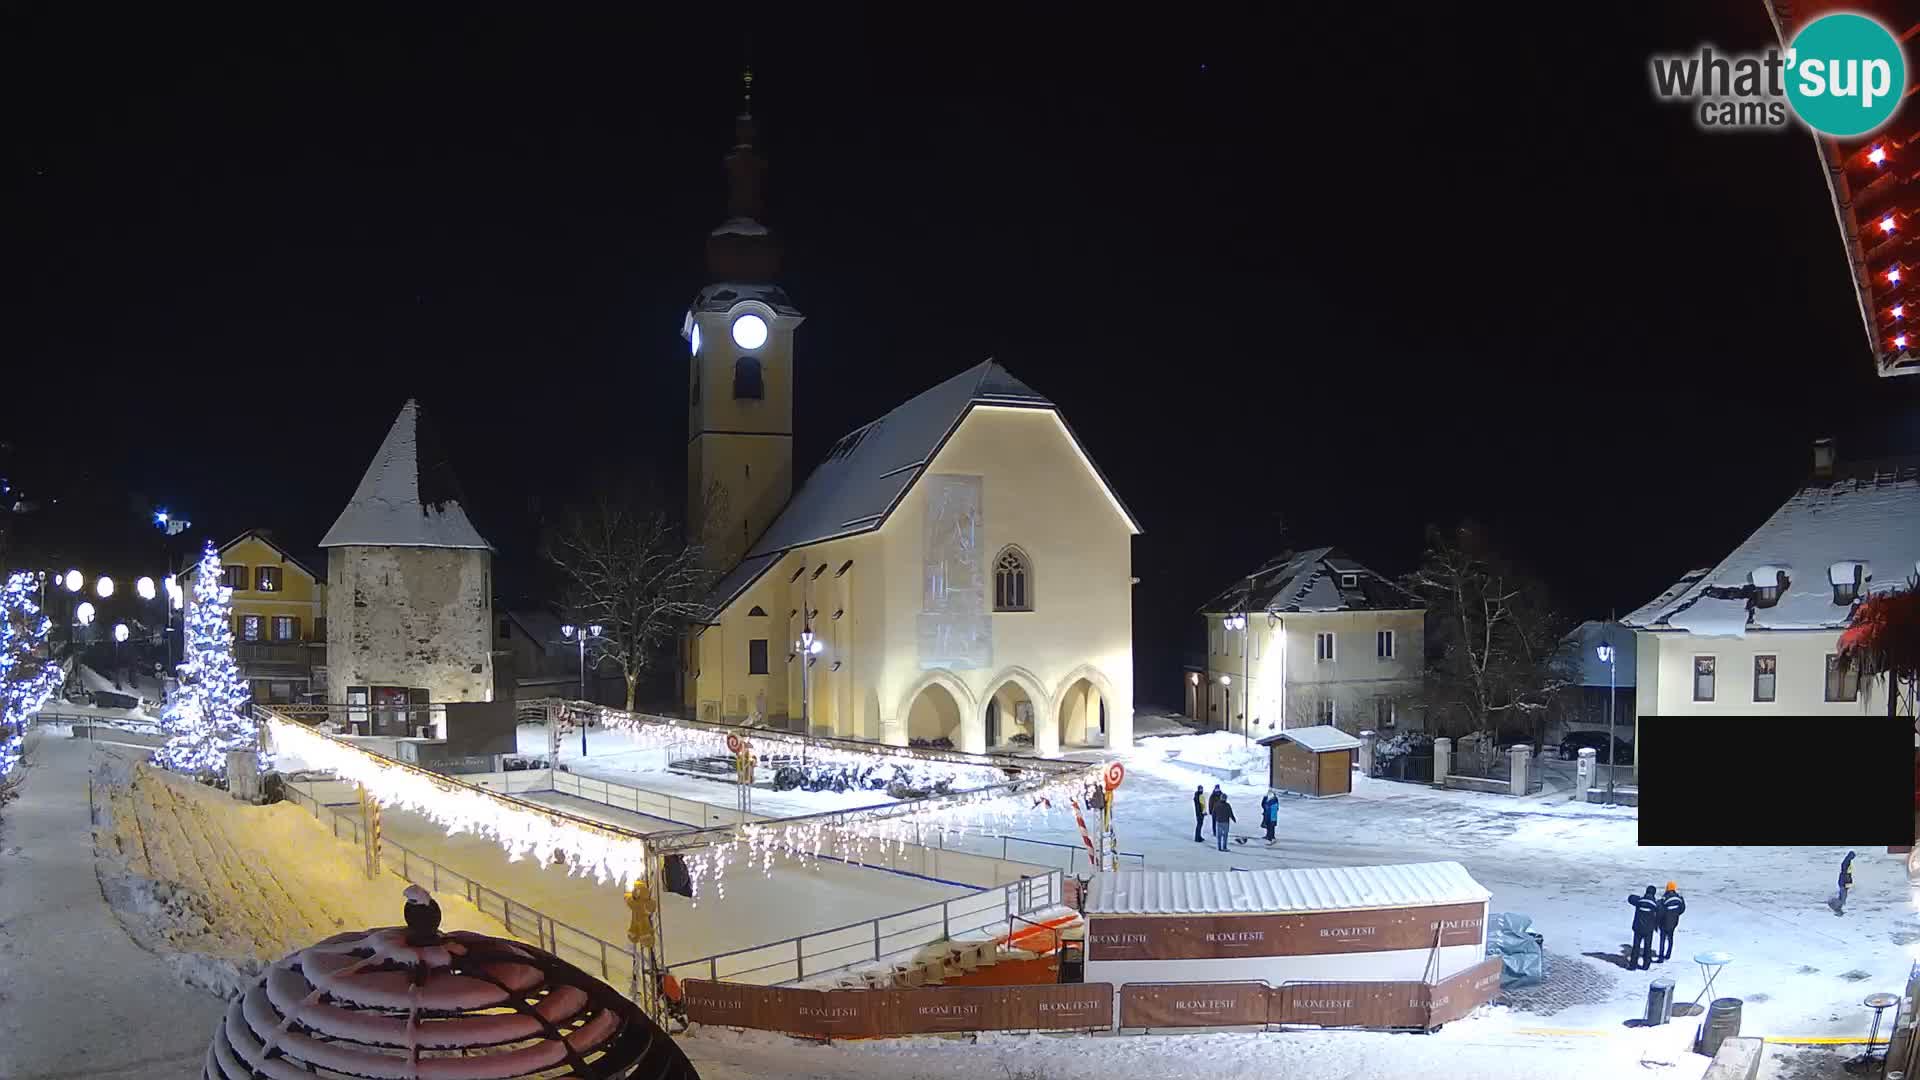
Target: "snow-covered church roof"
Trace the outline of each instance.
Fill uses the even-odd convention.
[[[1340,548],[1320,547],[1296,552],[1288,551],[1265,562],[1250,575],[1240,577],[1201,608],[1201,614],[1219,614],[1249,611],[1292,613],[1349,611],[1422,610],[1425,605],[1416,597],[1347,556]]]
[[[1852,601],[1836,602],[1835,578],[1853,581],[1858,564],[1859,596],[1900,587],[1920,571],[1920,460],[1854,463],[1830,480],[1816,480],[1795,494],[1726,559],[1710,570],[1691,573],[1650,603],[1627,615],[1621,622],[1640,629],[1685,631],[1705,636],[1742,636],[1749,630],[1838,629],[1849,623]],[[1775,602],[1762,591],[1777,586]]]
[[[792,549],[879,529],[974,406],[1011,406],[1058,411],[1054,404],[990,359],[944,381],[840,439],[737,566],[722,578],[708,596],[709,610],[716,614],[760,577],[777,560]],[[1140,531],[1136,520],[1081,447],[1081,453],[1133,532]],[[1078,446],[1079,440],[1060,416],[1069,438]]]
[[[464,512],[457,482],[437,434],[413,399],[406,402],[368,468],[351,500],[321,541],[320,548],[347,546],[395,546],[493,550]]]

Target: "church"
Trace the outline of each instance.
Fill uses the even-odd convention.
[[[796,346],[804,316],[778,284],[779,242],[761,221],[764,160],[756,153],[749,96],[728,155],[729,215],[706,242],[709,278],[684,318],[689,364],[688,527],[718,577],[706,603],[707,619],[687,636],[681,661],[685,709],[699,719],[906,745],[949,746],[967,752],[1030,750],[1049,757],[1085,747],[1132,745],[1133,710],[1131,541],[1142,531],[1054,403],[991,359],[956,374],[839,439],[796,487],[793,454]]]

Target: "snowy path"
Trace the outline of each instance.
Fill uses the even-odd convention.
[[[135,945],[103,899],[95,868],[87,801],[88,751],[74,739],[40,737],[20,798],[0,810],[0,1075],[15,1080],[56,1080],[127,1077],[198,1077],[211,1034],[226,1005],[215,997],[182,987],[169,964]]]

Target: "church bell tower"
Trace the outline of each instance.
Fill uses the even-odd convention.
[[[707,236],[708,285],[695,297],[681,329],[691,354],[689,373],[688,538],[706,544],[708,565],[721,570],[735,565],[789,501],[793,485],[793,335],[804,317],[777,284],[780,252],[776,238],[761,221],[765,162],[756,151],[750,70],[744,74],[742,109],[736,118],[734,145],[724,161],[728,182],[728,218]]]

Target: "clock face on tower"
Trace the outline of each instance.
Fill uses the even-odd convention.
[[[768,326],[760,316],[750,313],[739,316],[732,324],[732,336],[736,345],[745,350],[757,350],[766,343],[768,336]]]

